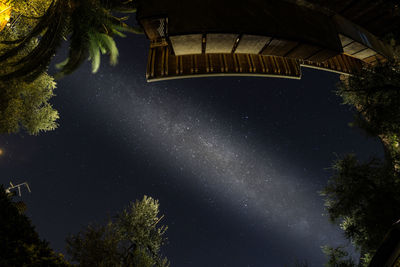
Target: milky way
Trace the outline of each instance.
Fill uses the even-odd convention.
[[[222,203],[236,215],[236,219],[243,220],[244,223],[261,225],[268,229],[274,229],[284,239],[302,239],[315,249],[324,243],[337,244],[344,241],[338,231],[329,224],[326,217],[322,217],[322,201],[318,198],[316,190],[302,174],[293,173],[297,168],[293,163],[293,169],[283,169],[278,164],[280,160],[265,146],[236,133],[224,119],[206,110],[193,99],[180,97],[155,83],[143,89],[136,81],[113,75],[108,84],[102,81],[98,91],[102,99],[112,99],[112,104],[105,102],[96,108],[96,114],[104,116],[112,128],[117,128],[121,135],[120,139],[126,150],[134,149],[138,142],[150,152],[152,157],[172,170],[178,170],[186,174],[184,179],[178,181],[196,194],[206,193],[210,195],[209,202],[212,207],[214,202]]]

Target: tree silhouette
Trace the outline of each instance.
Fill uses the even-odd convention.
[[[333,165],[334,174],[325,188],[321,193],[325,198],[325,203],[330,220],[334,223],[339,225],[344,232],[346,238],[352,241],[356,248],[361,254],[361,262],[367,263],[380,244],[388,230],[400,219],[400,177],[398,172],[393,172],[392,168],[385,163],[377,159],[373,159],[365,163],[361,163],[352,155],[348,155],[338,161]],[[332,250],[328,253],[335,252],[337,256],[341,250]]]
[[[0,266],[5,266],[14,267],[25,266],[40,267],[44,266],[55,267],[66,267],[70,265],[61,254],[56,254],[49,246],[48,242],[40,239],[29,219],[19,211],[17,203],[14,202],[11,195],[6,193],[4,188],[0,185],[0,241]]]

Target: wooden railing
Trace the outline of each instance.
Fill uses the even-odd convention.
[[[301,79],[301,66],[308,67],[344,74],[351,74],[361,69],[364,63],[359,59],[343,54],[332,58],[326,61],[321,63],[283,57],[262,55],[258,54],[225,53],[211,54],[200,54],[176,56],[172,54],[167,45],[165,46],[154,46],[150,48],[148,62],[146,77],[148,81],[153,81],[184,78],[211,76],[250,76],[275,77],[297,79]]]

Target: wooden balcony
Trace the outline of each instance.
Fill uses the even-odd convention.
[[[250,76],[301,79],[301,66],[348,75],[360,70],[364,63],[357,58],[346,55],[339,55],[324,62],[319,62],[275,56],[270,56],[258,54],[234,53],[218,53],[183,55],[179,56],[173,55],[167,46],[156,46],[150,48],[146,77],[148,81],[156,81],[172,79],[214,76]]]
[[[250,54],[217,53],[185,55],[177,56],[173,55],[167,46],[162,47],[156,47],[150,48],[146,77],[148,81],[154,81],[171,79],[213,76],[250,76],[271,77],[301,79],[300,63],[296,60],[282,57]]]

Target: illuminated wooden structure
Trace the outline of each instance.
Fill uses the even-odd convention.
[[[151,42],[146,76],[148,81],[193,77],[237,75],[292,78],[301,79],[301,67],[310,67],[345,74],[351,74],[358,70],[365,64],[375,64],[393,56],[391,48],[368,31],[336,13],[331,15],[285,1],[267,0],[242,1],[214,0],[194,0],[190,1],[170,0],[144,0],[139,3],[137,18]]]
[[[329,59],[324,62],[316,62],[278,56],[272,56],[257,54],[229,53],[220,53],[181,55],[179,56],[173,55],[167,46],[158,46],[150,48],[146,76],[149,81],[155,81],[171,79],[199,77],[214,76],[248,76],[269,77],[301,79],[301,67],[307,67],[336,72],[340,74],[348,74],[353,72],[353,70],[359,70],[362,66],[362,61],[350,56],[344,55],[339,55]]]

